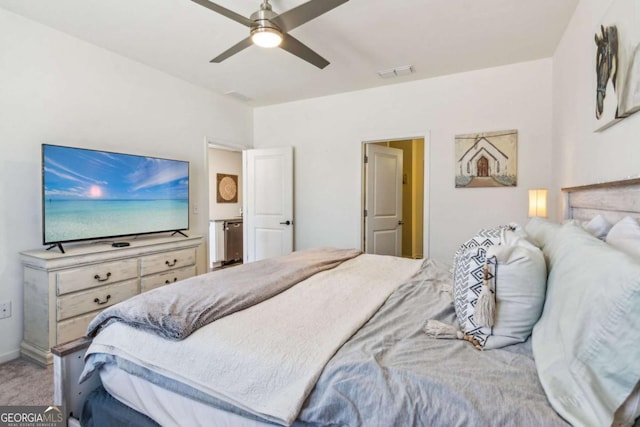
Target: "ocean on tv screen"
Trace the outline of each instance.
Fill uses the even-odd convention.
[[[58,146],[43,145],[43,211],[44,241],[49,243],[187,229],[189,222],[188,192],[189,182],[189,162]]]
[[[99,237],[150,233],[160,231],[187,229],[188,225],[188,200],[52,200],[46,202],[45,229],[47,242],[61,242],[80,239],[100,238]]]

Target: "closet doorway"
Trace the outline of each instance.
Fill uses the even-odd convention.
[[[362,247],[364,252],[385,255],[389,255],[420,259],[425,256],[424,243],[426,234],[425,225],[425,138],[408,138],[380,141],[367,141],[363,142],[362,155]]]

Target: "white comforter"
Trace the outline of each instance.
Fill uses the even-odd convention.
[[[276,296],[252,307],[235,313],[207,325],[180,342],[170,341],[120,323],[110,325],[95,338],[87,354],[105,353],[124,358],[169,378],[177,380],[265,419],[283,424],[292,424],[326,363],[343,343],[361,327],[378,309],[395,289],[418,271],[422,261],[372,255],[361,255],[333,269],[319,273]]]

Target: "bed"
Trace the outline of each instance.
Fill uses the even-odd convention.
[[[590,234],[603,234],[607,224],[615,232],[623,219],[640,217],[640,179],[564,189],[568,224],[561,225],[533,219],[525,230],[503,227],[494,236],[503,243],[481,246],[487,235],[469,241],[452,266],[435,262],[349,253],[344,260],[280,288],[250,302],[231,294],[231,310],[213,314],[206,310],[209,321],[201,323],[201,314],[187,326],[171,324],[163,333],[121,321],[99,321],[94,339],[87,338],[54,348],[54,403],[64,407],[70,425],[90,425],[197,425],[258,426],[270,425],[497,426],[633,425],[639,413],[640,349],[633,341],[633,331],[640,328],[640,321],[628,304],[640,302],[640,262],[623,252],[632,247],[623,232],[622,245],[614,248]],[[525,309],[515,303],[508,314],[507,278],[521,273],[522,253],[536,253],[542,261],[530,264],[523,281],[544,273],[543,288],[528,284]],[[587,273],[601,282],[588,285],[573,261],[591,264],[583,255],[565,263],[566,254],[576,252],[574,240],[566,244],[564,235],[578,240],[588,255],[615,263],[617,271],[631,271],[630,277],[610,275],[605,268]],[[490,317],[496,321],[472,329],[462,315],[489,300],[483,298],[463,300],[458,287],[477,278],[477,294],[495,295]],[[518,318],[516,331],[505,329],[503,319],[531,310],[533,297],[539,303],[524,328]],[[480,277],[469,273],[468,262],[481,251],[484,259]],[[602,280],[611,280],[604,295],[597,295]],[[593,309],[594,299],[581,293],[583,289],[601,299]],[[506,252],[508,234],[516,244]],[[577,324],[566,321],[567,316],[585,320]],[[580,287],[580,298],[566,292]],[[616,340],[607,349],[607,338]]]

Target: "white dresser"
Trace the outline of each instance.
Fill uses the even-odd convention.
[[[145,291],[196,275],[196,248],[202,244],[202,236],[144,237],[131,240],[128,247],[114,248],[110,245],[102,243],[84,244],[65,247],[66,254],[61,253],[56,249],[21,252],[24,274],[24,336],[21,345],[21,355],[42,365],[52,364],[51,347],[83,336],[90,321],[103,309]]]

